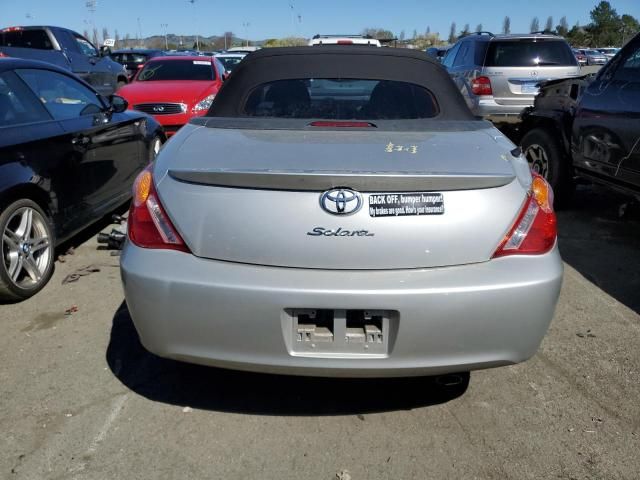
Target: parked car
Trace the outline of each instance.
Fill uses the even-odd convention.
[[[20,59],[0,59],[0,222],[2,257],[0,264],[0,300],[20,300],[35,294],[47,283],[53,272],[54,247],[129,200],[134,177],[154,159],[164,138],[159,125],[153,118],[136,112],[126,112],[126,102],[121,97],[112,96],[107,100],[89,85],[66,70],[47,63]]]
[[[544,176],[552,186],[559,204],[565,204],[570,200],[576,175],[638,197],[640,191],[640,34],[632,40],[606,65],[598,72],[597,76],[549,82],[542,87],[533,107],[524,113],[522,129],[525,135],[521,142],[523,150],[534,170]]]
[[[225,69],[219,60],[211,57],[189,56],[165,56],[153,58],[147,62],[134,78],[132,82],[117,92],[129,102],[129,108],[153,115],[163,127],[168,136],[172,135],[192,117],[204,115],[209,108],[225,77]]]
[[[217,59],[222,63],[227,73],[231,73],[247,54],[243,53],[225,53],[223,54],[216,54],[215,57]]]
[[[224,53],[230,53],[245,54],[245,55],[256,51],[260,49],[262,47],[252,46],[239,46],[237,47],[232,47],[226,50]]]
[[[206,116],[192,119],[160,152],[157,161],[137,178],[121,269],[127,304],[143,346],[162,357],[243,370],[326,376],[397,376],[439,374],[519,363],[535,353],[552,318],[564,270],[556,245],[556,223],[547,182],[532,173],[518,149],[487,122],[473,117],[445,70],[421,51],[351,46],[266,48],[247,57],[230,77]],[[310,85],[318,81],[336,85],[315,95]]]
[[[580,49],[579,52],[585,56],[587,60],[586,65],[604,65],[608,60],[606,56],[597,50],[591,49]]]
[[[574,55],[578,61],[580,66],[587,65],[587,56],[584,54],[579,51],[581,50],[575,49],[571,49],[574,54]]]
[[[538,83],[544,80],[580,76],[579,64],[564,38],[549,34],[523,34],[495,35],[485,32],[464,36],[449,50],[442,62],[451,75],[473,113],[499,124],[518,122],[519,116],[526,107],[531,106],[538,91]]]
[[[309,46],[330,45],[366,45],[370,46],[381,47],[381,42],[373,37],[364,35],[323,35],[317,34],[312,37],[308,44]]]
[[[112,59],[121,64],[125,67],[127,74],[128,80],[131,81],[133,77],[143,66],[148,60],[155,57],[164,55],[163,50],[145,49],[125,49],[113,51],[110,55]]]
[[[621,48],[608,47],[606,48],[601,48],[595,49],[604,55],[606,57],[607,61],[614,57],[618,52]]]
[[[441,62],[444,57],[449,49],[451,48],[451,44],[446,46],[430,47],[425,50],[425,53],[436,59]]]
[[[72,72],[87,82],[102,95],[108,96],[127,83],[127,75],[124,67],[109,57],[110,52],[108,48],[98,49],[88,40],[76,32],[65,28],[50,26],[28,26],[26,27],[11,27],[0,30],[0,57],[14,57],[48,62]]]

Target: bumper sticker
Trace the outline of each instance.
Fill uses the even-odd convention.
[[[426,192],[420,192],[416,193],[392,193],[369,195],[369,216],[374,217],[401,216],[436,215],[444,214],[444,199],[442,193]]]

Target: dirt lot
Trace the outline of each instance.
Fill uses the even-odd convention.
[[[556,316],[537,356],[518,366],[471,373],[468,387],[446,389],[424,379],[368,380],[332,380],[255,375],[186,365],[156,358],[140,347],[123,299],[117,259],[98,247],[94,237],[82,243],[57,268],[52,282],[36,297],[20,304],[0,306],[0,479],[224,478],[331,479],[637,479],[640,474],[640,216],[636,210],[619,220],[618,208],[623,199],[596,188],[580,188],[573,210],[559,213],[561,250],[566,263],[564,284]],[[101,270],[70,284],[60,284],[66,274],[93,263]],[[75,304],[79,310],[66,316],[64,312]]]

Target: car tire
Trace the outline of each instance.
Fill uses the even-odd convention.
[[[542,128],[529,131],[523,138],[521,142],[521,149],[532,170],[545,178],[553,189],[554,195],[554,207],[559,208],[566,207],[570,202],[575,186],[573,180],[572,168],[557,136]]]
[[[0,260],[0,301],[18,301],[26,299],[34,295],[46,285],[52,276],[54,267],[54,251],[55,241],[54,232],[49,218],[38,204],[29,199],[20,199],[6,206],[0,215],[0,229],[2,236],[0,243],[2,256]]]
[[[162,140],[160,136],[156,135],[149,143],[148,158],[149,163],[153,162],[157,156],[162,146]]]

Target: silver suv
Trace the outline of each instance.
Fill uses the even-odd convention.
[[[580,76],[580,67],[568,43],[561,37],[555,35],[538,33],[526,34],[494,35],[489,32],[479,32],[462,38],[449,50],[442,63],[447,69],[462,93],[473,113],[496,123],[505,123],[516,122],[524,108],[532,105],[540,82],[553,79]]]

